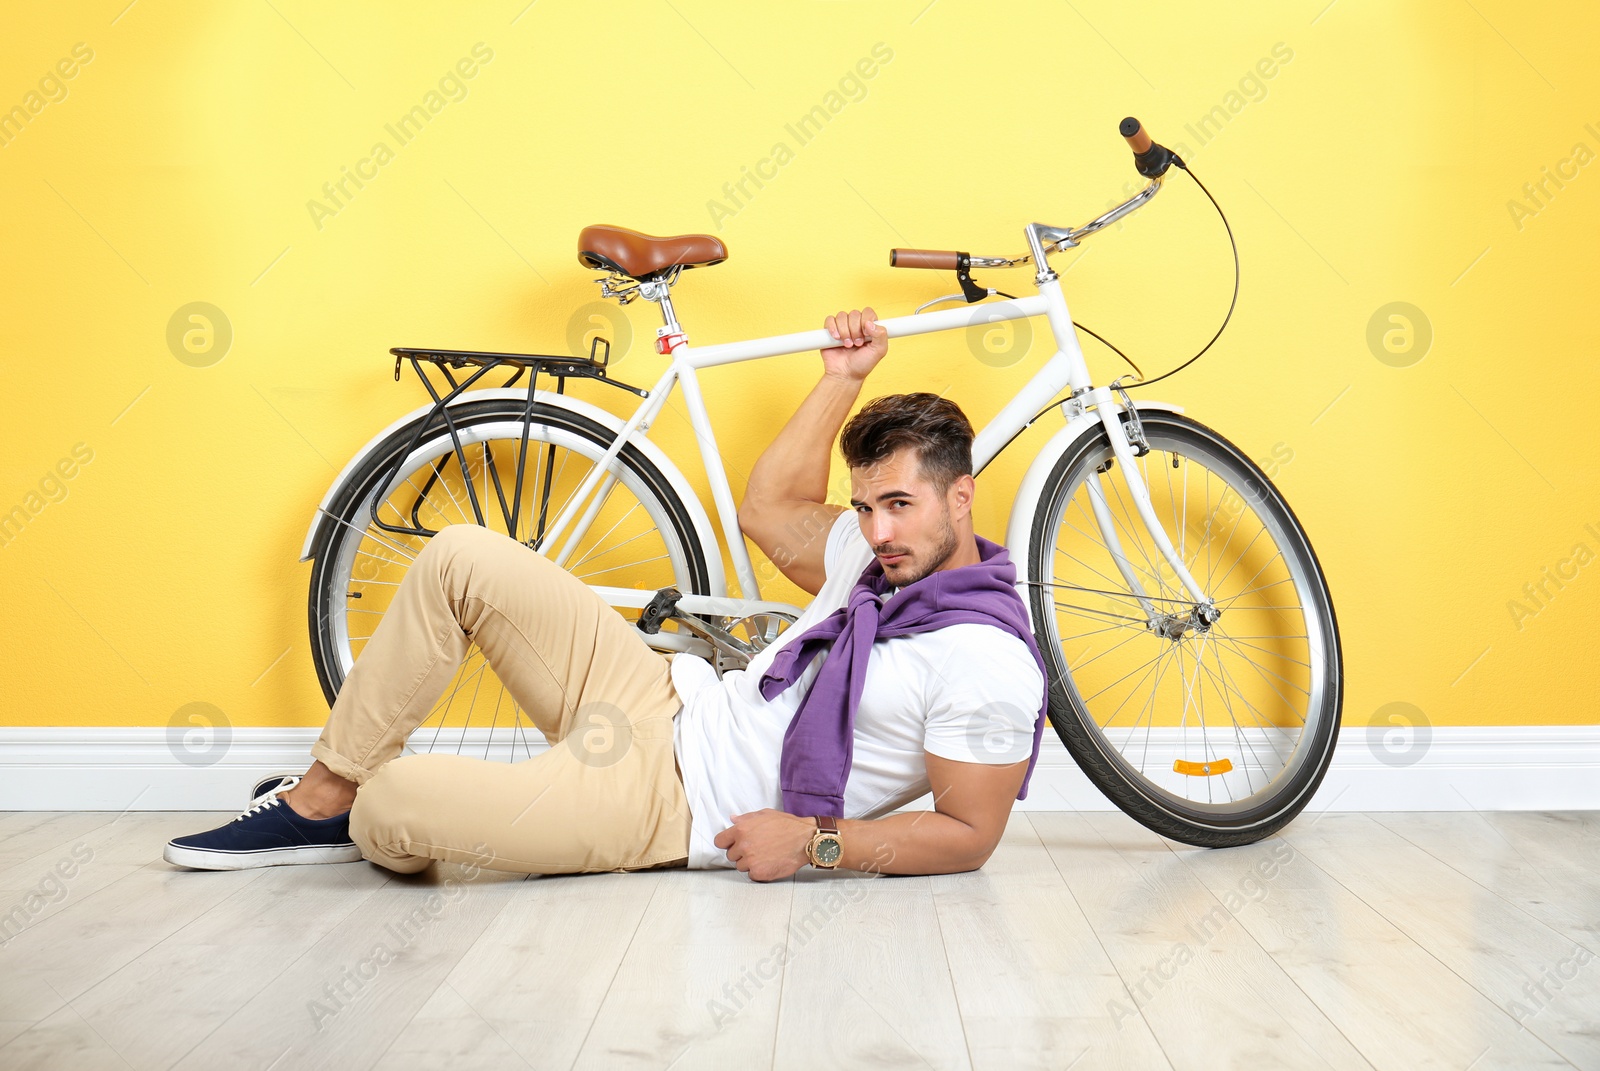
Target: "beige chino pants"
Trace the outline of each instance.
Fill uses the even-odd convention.
[[[310,753],[336,774],[359,785],[351,814],[351,834],[365,858],[397,872],[419,872],[435,858],[531,874],[615,871],[687,865],[690,815],[673,750],[673,720],[682,705],[670,682],[668,657],[650,648],[636,629],[573,575],[512,538],[473,523],[446,526],[420,550],[370,640],[356,660]],[[551,745],[548,751],[524,761],[507,763],[439,753],[400,755],[406,737],[430,713],[470,650],[476,644],[501,682]]]

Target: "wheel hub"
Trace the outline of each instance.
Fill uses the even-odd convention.
[[[1166,613],[1156,615],[1147,625],[1150,631],[1167,640],[1178,642],[1191,632],[1197,635],[1207,633],[1221,616],[1221,611],[1210,603],[1195,606],[1183,614]]]

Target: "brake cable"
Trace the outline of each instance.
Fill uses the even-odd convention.
[[[1073,320],[1074,327],[1093,337],[1130,365],[1141,378],[1122,386],[1129,390],[1148,386],[1170,377],[1190,366],[1209,350],[1226,328],[1236,308],[1240,279],[1240,259],[1235,238],[1223,210],[1201,181],[1177,154],[1171,154],[1171,163],[1183,170],[1199,187],[1216,209],[1227,233],[1233,258],[1234,274],[1233,289],[1228,309],[1219,328],[1197,353],[1170,370],[1152,379],[1146,379],[1136,363],[1120,349],[1098,333]],[[1029,419],[1024,426],[1030,426],[1047,412],[1061,403],[1061,399],[1057,398]]]

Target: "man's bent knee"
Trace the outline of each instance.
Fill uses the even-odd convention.
[[[493,557],[525,550],[530,556],[526,561],[543,562],[557,569],[546,557],[505,534],[471,522],[445,525],[422,549],[412,567],[414,573],[419,566],[436,574],[447,591],[463,594],[472,586],[473,567]]]
[[[429,843],[434,832],[428,823],[440,792],[429,775],[427,760],[439,756],[413,755],[394,759],[380,767],[359,787],[350,812],[350,834],[365,858],[396,871],[410,873],[424,869],[433,858],[424,851],[418,852],[412,846],[418,842]]]

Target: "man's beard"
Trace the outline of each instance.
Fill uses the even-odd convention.
[[[885,568],[885,576],[895,585],[902,588],[919,581],[942,567],[953,555],[958,547],[959,540],[950,523],[949,513],[947,509],[942,515],[943,529],[939,543],[930,551],[927,558],[918,565],[918,555],[908,555],[914,570],[903,577],[893,576]],[[884,551],[894,552],[894,548],[887,546],[875,549],[875,554]]]

